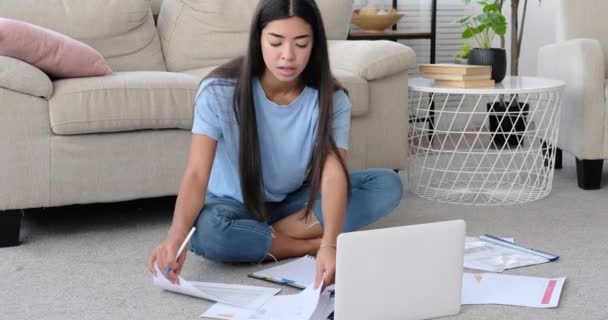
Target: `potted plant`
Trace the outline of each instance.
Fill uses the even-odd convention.
[[[472,48],[471,44],[466,43],[468,44],[463,44],[460,48],[460,53],[455,56],[455,63],[460,64],[468,64],[469,54],[470,56],[470,51]]]
[[[473,38],[480,47],[472,50],[469,59],[470,64],[492,65],[492,78],[497,82],[501,82],[506,74],[506,52],[504,48],[504,37],[507,27],[506,17],[501,13],[504,0],[494,0],[492,1],[481,1],[477,2],[482,6],[482,13],[463,18],[459,21],[464,28],[462,35],[463,39]],[[512,103],[506,102],[503,96],[499,101],[492,103],[487,103],[489,132],[492,132],[492,142],[496,148],[515,147],[521,145],[526,123],[525,119],[529,106],[520,104],[516,100]],[[496,35],[501,37],[501,48],[491,48]],[[471,0],[463,0],[465,4],[469,4]]]
[[[469,64],[478,65],[490,65],[492,68],[492,77],[497,83],[503,80],[506,74],[506,53],[504,48],[492,48],[493,42],[496,36],[504,37],[506,31],[507,25],[505,16],[501,12],[502,0],[493,0],[491,1],[477,1],[482,7],[481,13],[462,18],[458,21],[464,29],[461,35],[462,39],[474,39],[477,47],[471,49],[469,56]],[[469,4],[471,0],[463,0],[465,4]]]
[[[498,147],[503,147],[505,143],[509,146],[517,146],[523,143],[521,134],[525,129],[529,106],[528,104],[520,103],[515,96],[510,103],[506,103],[503,99],[496,103],[487,105],[488,111],[490,113],[489,120],[490,131],[495,133],[492,137],[494,144]],[[466,27],[462,37],[466,39],[465,36],[469,38],[479,33],[482,28],[468,30],[471,25],[470,20],[479,17],[477,20],[487,21],[490,26],[493,22],[497,22],[497,29],[502,33],[494,32],[501,37],[501,47],[504,48],[506,27],[506,22],[502,13],[503,4],[505,0],[494,0],[493,2],[481,1],[479,3],[483,8],[483,13],[475,16],[468,17],[461,19],[461,24]],[[521,20],[519,18],[519,10],[520,0],[511,0],[511,57],[510,74],[514,76],[518,75],[519,61],[527,8],[528,0],[523,0],[523,8]],[[469,4],[472,0],[463,0],[465,4]],[[505,58],[505,66],[504,71],[506,74],[506,55]],[[470,64],[479,64],[479,62],[472,63],[469,58]],[[495,12],[495,14],[486,14],[489,12]]]

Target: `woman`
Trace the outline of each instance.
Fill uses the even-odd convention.
[[[255,262],[316,254],[317,268],[316,285],[334,283],[337,237],[341,232],[355,230],[371,223],[387,214],[398,205],[403,192],[400,178],[392,170],[374,169],[348,173],[345,160],[350,126],[351,104],[345,91],[332,76],[330,72],[325,32],[319,11],[313,0],[261,0],[252,21],[247,56],[232,61],[216,69],[202,82],[196,98],[192,140],[188,163],[178,194],[173,220],[167,236],[151,254],[147,267],[154,273],[154,262],[162,270],[170,270],[165,277],[175,283],[186,258],[186,251],[176,258],[177,250],[193,225],[197,227],[189,246],[191,251],[208,259],[225,262]]]

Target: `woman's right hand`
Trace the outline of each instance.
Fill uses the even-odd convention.
[[[177,252],[181,243],[178,239],[167,238],[158,245],[152,252],[148,261],[148,268],[152,274],[156,275],[157,272],[154,266],[155,262],[158,266],[158,270],[164,273],[168,266],[170,267],[170,271],[163,275],[172,283],[179,284],[178,277],[185,262],[188,250],[183,250],[182,254],[176,259]]]

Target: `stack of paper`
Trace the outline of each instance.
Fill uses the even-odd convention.
[[[311,283],[299,294],[275,296],[282,289],[218,283],[187,281],[179,276],[179,284],[174,284],[167,280],[156,265],[156,274],[153,278],[153,284],[165,290],[197,297],[218,302],[200,316],[215,319],[242,320],[282,320],[286,319],[297,320],[325,320],[334,311],[334,298],[330,296],[330,292],[326,291],[321,294],[321,286],[315,289]]]

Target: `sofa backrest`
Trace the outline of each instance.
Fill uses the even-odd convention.
[[[158,30],[160,37],[167,69],[171,71],[181,71],[218,65],[243,54],[246,49],[250,23],[259,0],[163,0],[158,20]],[[317,0],[329,40],[344,40],[347,36],[352,10],[352,0]]]
[[[158,15],[160,11],[161,3],[162,5],[162,0],[151,0],[151,6],[153,14],[154,15]]]
[[[604,53],[605,62],[608,66],[608,19],[604,16],[608,10],[608,1],[604,0],[586,0],[580,1],[564,0],[560,0],[558,10],[558,39],[562,41],[577,38],[589,38],[598,40],[601,43]]]
[[[150,8],[150,0],[16,0],[12,1],[2,0],[0,4],[0,16],[24,21],[44,27],[59,32],[88,44],[99,51],[106,59],[114,71],[151,70],[166,70],[158,37]]]

